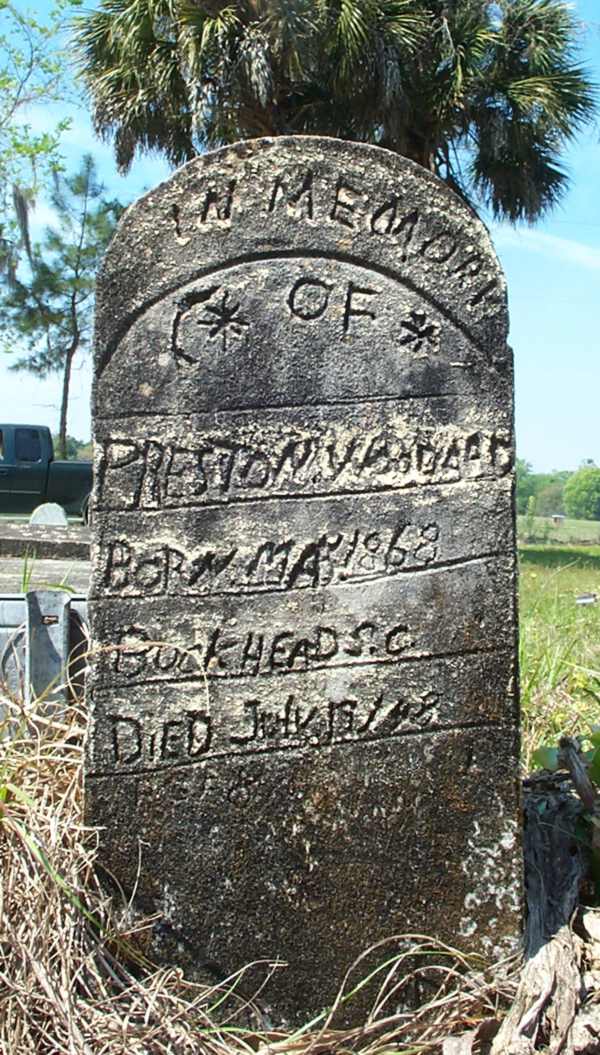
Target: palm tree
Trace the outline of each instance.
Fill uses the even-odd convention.
[[[417,161],[440,176],[468,200],[488,205],[496,216],[533,222],[557,202],[569,182],[559,160],[566,144],[594,114],[595,88],[575,59],[578,27],[568,5],[560,0],[232,0],[102,0],[100,9],[75,20],[75,37],[81,73],[91,96],[95,128],[105,138],[114,137],[117,164],[126,171],[137,151],[160,151],[175,166],[208,148],[241,138],[301,133],[322,134],[379,144]]]

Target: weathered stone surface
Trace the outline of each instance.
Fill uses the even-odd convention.
[[[418,167],[384,151],[330,140],[297,138],[240,144],[194,161],[127,211],[106,259],[98,291],[95,407],[96,479],[92,605],[94,641],[101,647],[92,683],[93,715],[87,771],[88,819],[103,826],[102,854],[109,870],[175,933],[180,951],[223,978],[253,959],[287,961],[263,994],[277,1021],[301,1021],[332,1001],[346,969],[367,946],[396,933],[423,932],[491,956],[514,949],[520,926],[514,587],[512,385],[504,281],[484,227],[444,186]]]

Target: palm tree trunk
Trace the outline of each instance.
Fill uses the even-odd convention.
[[[409,144],[407,149],[405,155],[432,173],[436,173],[435,151],[432,147],[430,142],[420,139]]]

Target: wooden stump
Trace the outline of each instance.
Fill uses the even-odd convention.
[[[584,909],[580,904],[581,895],[589,885],[589,849],[578,833],[583,813],[593,814],[598,811],[597,793],[587,778],[578,742],[565,738],[561,743],[561,760],[568,772],[552,774],[543,771],[524,781],[524,843],[527,916],[524,946],[524,963],[514,1001],[491,1046],[491,1055],[533,1055],[539,1051],[554,1055],[591,1055],[600,1053],[600,971],[596,971],[596,962],[600,967],[600,909]]]
[[[501,1024],[485,1021],[481,1028],[458,1037],[449,1037],[442,1046],[442,1055],[537,1055],[600,1055],[600,908],[586,908],[581,899],[594,893],[590,879],[590,845],[600,853],[600,796],[588,777],[578,739],[564,737],[560,744],[560,763],[566,771],[553,774],[543,770],[524,781],[524,859],[527,914],[524,941],[524,962],[511,1008]],[[589,837],[581,838],[582,816],[591,820]],[[486,1042],[491,1024],[494,1037]]]

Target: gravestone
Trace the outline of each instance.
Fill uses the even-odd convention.
[[[68,519],[63,507],[56,503],[49,502],[40,504],[31,514],[29,520],[30,525],[44,525],[64,527],[68,527]]]
[[[96,474],[92,616],[97,655],[91,687],[93,714],[87,761],[87,821],[101,826],[101,861],[145,910],[157,912],[178,953],[223,979],[253,960],[284,962],[262,995],[277,1022],[301,1022],[333,1000],[345,971],[368,946],[397,933],[419,932],[492,958],[514,950],[521,929],[513,509],[512,372],[504,281],[486,230],[470,209],[425,170],[384,150],[319,138],[284,138],[239,144],[198,158],[127,210],[106,258],[98,287],[95,401]],[[245,979],[251,989],[265,969],[256,967]]]

